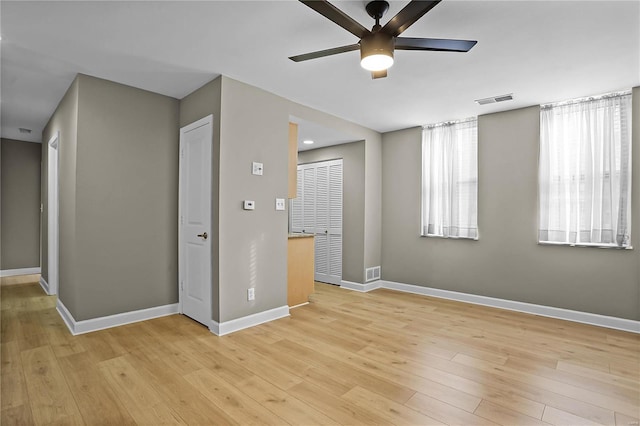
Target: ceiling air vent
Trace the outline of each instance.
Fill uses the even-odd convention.
[[[19,128],[19,132],[23,134],[29,134],[33,131],[31,129],[23,128]]]
[[[478,99],[474,101],[480,105],[483,105],[495,103],[499,102],[508,101],[513,99],[513,94],[511,93],[512,94],[508,94],[491,97],[488,98]]]

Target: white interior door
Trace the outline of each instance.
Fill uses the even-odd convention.
[[[342,276],[342,220],[343,198],[343,163],[341,159],[298,166],[298,198],[292,200],[290,208],[290,228],[292,232],[299,232],[314,234],[315,238],[315,280],[340,285]]]
[[[206,326],[210,326],[212,301],[211,294],[212,283],[211,234],[211,200],[212,152],[212,132],[213,116],[208,116],[181,129],[180,136],[179,211],[179,289],[181,312]]]
[[[48,274],[47,278],[48,290],[48,295],[53,295],[58,293],[59,266],[59,242],[59,209],[58,164],[59,132],[58,132],[48,141],[48,174],[47,178],[48,184],[47,190],[48,210],[47,219],[48,223],[47,248],[47,256]]]

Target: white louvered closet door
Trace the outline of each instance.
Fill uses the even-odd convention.
[[[332,282],[329,277],[330,269],[329,235],[328,236],[329,218],[329,166],[325,163],[315,164],[316,176],[316,215],[315,250],[315,280],[323,282]]]
[[[342,275],[342,224],[343,202],[343,168],[342,159],[329,165],[329,185],[328,202],[329,206],[328,211],[328,227],[329,277],[333,283],[340,284]]]
[[[302,214],[303,226],[302,232],[305,233],[311,234],[315,233],[316,221],[315,215],[316,207],[316,175],[315,168],[309,167],[303,167],[302,170],[303,179],[302,190],[302,198],[303,210]]]
[[[315,280],[335,284],[340,284],[342,275],[342,226],[343,192],[343,164],[341,159],[309,164],[298,166],[298,197],[291,200],[290,213],[291,232],[301,232],[315,235]]]

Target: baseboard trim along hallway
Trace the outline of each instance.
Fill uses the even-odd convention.
[[[342,281],[341,288],[362,292],[366,292],[381,288],[446,299],[503,309],[576,322],[636,333],[640,334],[640,321],[608,316],[585,312],[515,301],[433,288],[381,280],[364,284]]]
[[[56,308],[61,317],[72,334],[77,335],[133,323],[179,313],[177,303],[134,311],[117,314],[103,317],[94,318],[86,320],[76,321],[62,302],[58,298]]]
[[[39,267],[33,267],[31,268],[22,268],[16,269],[0,270],[0,277],[7,277],[23,275],[40,274],[41,272],[41,268]]]
[[[49,284],[47,282],[43,277],[40,277],[39,282],[40,285],[47,295],[51,295],[50,290]]]

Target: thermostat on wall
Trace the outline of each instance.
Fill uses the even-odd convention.
[[[263,175],[263,163],[256,162],[252,162],[252,174],[255,175]]]
[[[255,202],[252,200],[244,200],[243,203],[243,209],[246,210],[255,210]]]

